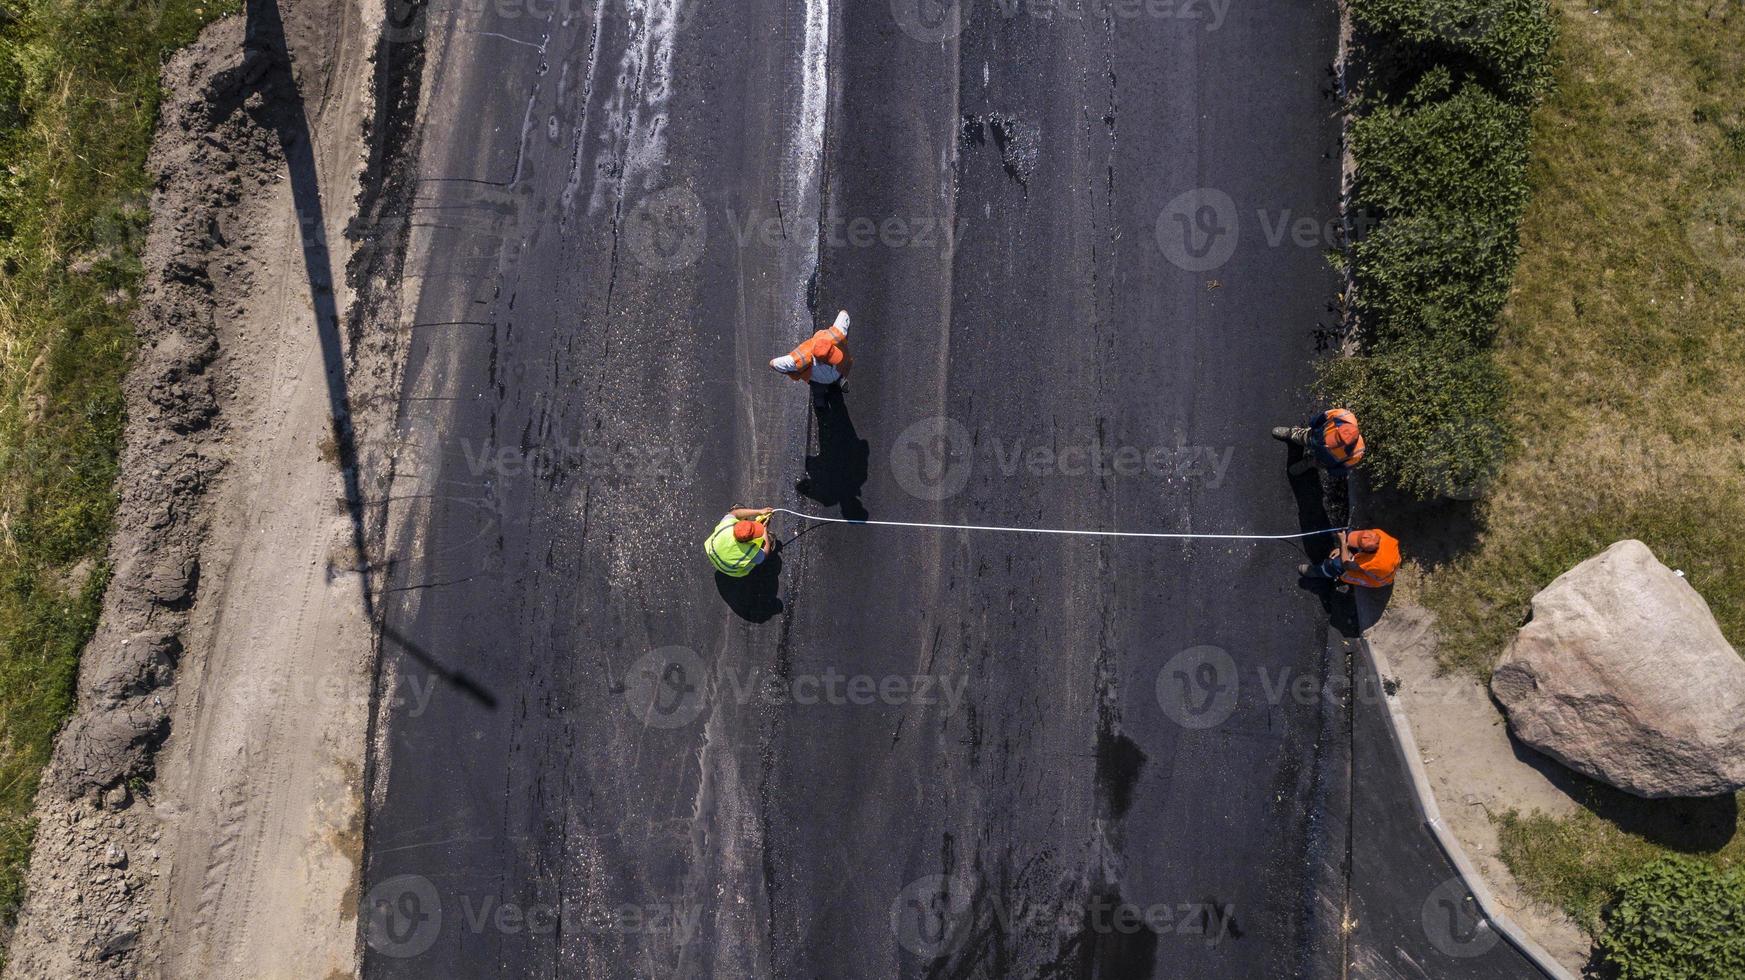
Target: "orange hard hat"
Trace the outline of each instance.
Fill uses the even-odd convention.
[[[1343,448],[1349,448],[1361,441],[1356,416],[1347,410],[1337,409],[1329,413],[1324,436],[1326,443]]]
[[[763,526],[760,522],[752,520],[740,520],[734,526],[734,537],[737,542],[746,543],[761,537],[763,533]]]
[[[1381,536],[1379,532],[1374,530],[1357,530],[1349,533],[1347,540],[1353,550],[1363,552],[1373,552],[1378,551],[1381,545]]]

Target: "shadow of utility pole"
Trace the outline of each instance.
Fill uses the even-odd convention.
[[[487,707],[495,707],[497,699],[463,672],[447,666],[379,621],[370,578],[373,565],[369,557],[360,471],[348,389],[346,348],[341,332],[317,166],[305,104],[290,68],[289,49],[277,0],[247,0],[244,71],[257,75],[253,83],[270,105],[277,107],[269,116],[287,163],[300,238],[300,246],[321,348],[333,439],[337,448],[365,612],[369,622],[424,667]]]

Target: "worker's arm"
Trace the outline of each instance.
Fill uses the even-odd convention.
[[[752,520],[773,514],[773,508],[755,508],[737,507],[729,512],[734,520]]]

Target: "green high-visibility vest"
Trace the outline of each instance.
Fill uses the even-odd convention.
[[[756,564],[756,557],[762,550],[761,539],[743,543],[736,540],[733,531],[736,519],[729,515],[718,524],[705,543],[704,551],[716,569],[731,577],[743,577],[749,574]]]

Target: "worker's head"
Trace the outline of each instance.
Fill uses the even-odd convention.
[[[1329,414],[1328,424],[1325,428],[1324,441],[1330,447],[1342,449],[1351,449],[1357,446],[1360,440],[1360,435],[1356,417],[1347,410],[1336,410]]]
[[[817,360],[833,366],[839,365],[843,358],[842,351],[828,339],[820,338],[813,341],[809,348],[810,355]]]
[[[1379,551],[1381,544],[1381,538],[1380,533],[1374,530],[1357,530],[1349,533],[1347,537],[1348,544],[1353,551],[1369,553]]]
[[[748,543],[761,537],[764,533],[764,524],[754,520],[740,520],[734,526],[733,531],[735,540],[740,543]]]

